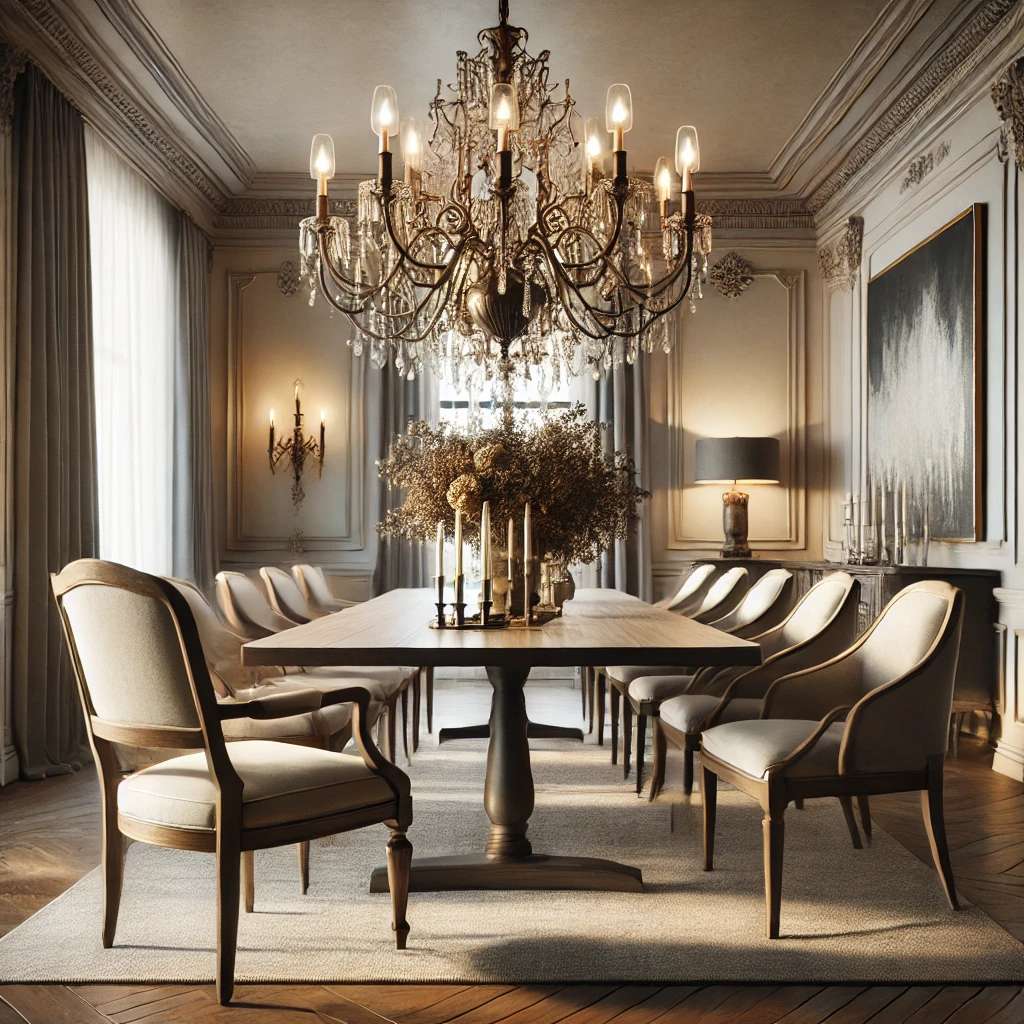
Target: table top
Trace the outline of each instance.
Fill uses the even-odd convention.
[[[574,599],[565,604],[563,615],[539,627],[484,630],[432,629],[429,623],[437,617],[432,589],[399,589],[345,610],[244,645],[241,656],[245,665],[333,666],[364,665],[461,666],[563,666],[631,664],[648,665],[760,665],[761,647],[671,612],[667,612],[613,589],[577,589]]]

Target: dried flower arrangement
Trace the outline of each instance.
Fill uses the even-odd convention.
[[[625,538],[638,516],[638,505],[651,495],[636,484],[635,464],[624,452],[605,453],[601,437],[602,424],[590,420],[584,406],[578,405],[533,427],[526,427],[505,416],[503,425],[469,436],[445,424],[435,429],[422,421],[411,424],[408,433],[397,437],[378,471],[393,486],[407,491],[402,507],[390,511],[377,529],[385,538],[402,536],[425,541],[435,538],[438,521],[443,521],[448,535],[453,532],[456,508],[462,511],[466,541],[478,547],[481,503],[489,500],[496,545],[504,548],[507,519],[513,518],[521,544],[521,524],[525,503],[530,502],[536,550],[547,560],[564,564],[592,562],[618,538]]]

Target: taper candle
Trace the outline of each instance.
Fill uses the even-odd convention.
[[[271,409],[269,415],[269,449],[272,453],[274,446],[275,438],[274,415],[273,409]]]
[[[481,580],[487,580],[491,578],[491,537],[489,501],[484,501],[482,506],[481,519]]]
[[[514,530],[514,520],[510,516],[508,520],[507,535],[508,563],[508,578],[511,582],[513,578],[514,552],[515,535]]]
[[[523,546],[524,556],[524,567],[528,570],[528,564],[532,558],[531,510],[530,502],[527,502],[525,506],[524,521],[524,537]]]
[[[455,573],[456,579],[463,574],[463,554],[462,550],[463,544],[462,514],[460,510],[456,510],[455,517],[455,548],[456,558]]]
[[[444,526],[443,521],[439,521],[437,525],[436,554],[436,568],[435,575],[442,578],[444,574],[444,555],[443,551],[444,539]]]
[[[901,482],[901,512],[902,534],[904,541],[906,545],[908,530],[907,501],[907,495],[906,480]]]
[[[325,431],[325,411],[322,409],[321,414],[320,432],[319,451],[320,457],[322,461],[324,451]]]

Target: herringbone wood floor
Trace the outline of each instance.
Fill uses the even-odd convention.
[[[626,986],[386,985],[238,986],[233,1007],[220,1008],[209,985],[0,986],[0,1024],[92,1024],[140,1022],[147,1024],[323,1024],[342,1020],[348,1024],[579,1024],[691,1024],[984,1024],[1023,1024],[1024,986],[886,987],[705,985],[660,987],[638,984]],[[99,862],[98,796],[94,772],[89,770],[37,783],[18,783],[0,791],[0,931],[6,932],[58,895]],[[947,826],[959,891],[1024,942],[1024,786],[990,771],[991,750],[980,741],[964,738],[959,759],[947,764]],[[916,795],[874,800],[875,821],[926,862],[931,863]]]

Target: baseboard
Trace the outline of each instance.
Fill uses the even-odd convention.
[[[998,741],[993,758],[992,769],[1019,782],[1024,782],[1024,753],[1017,748],[1006,745],[1002,741]]]

